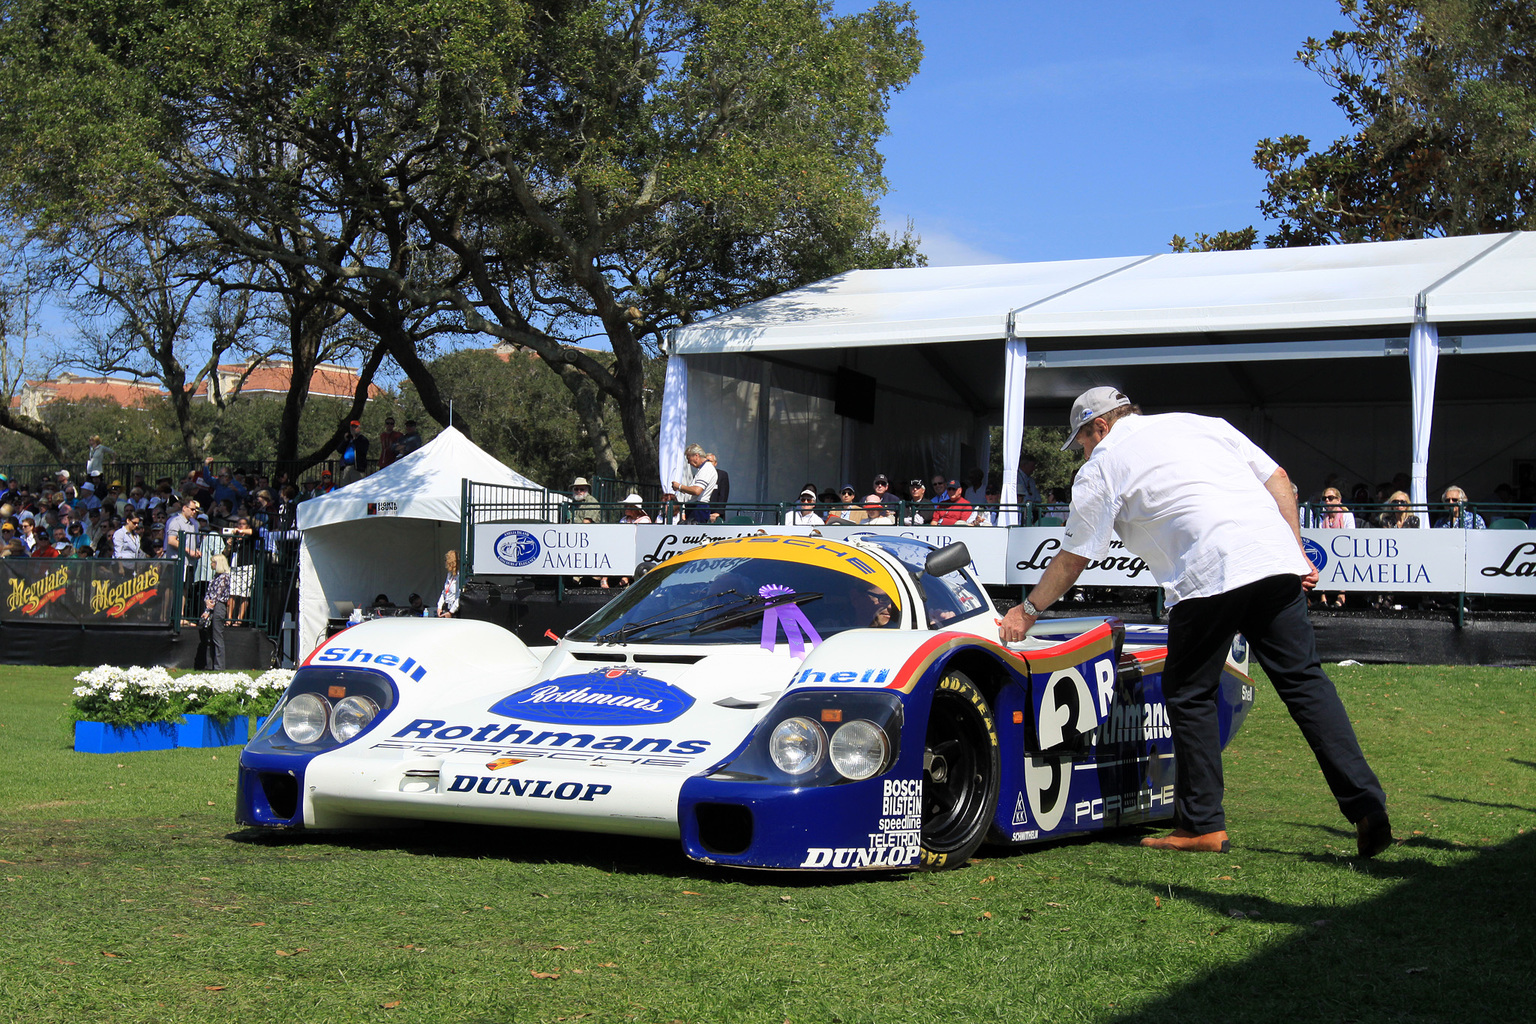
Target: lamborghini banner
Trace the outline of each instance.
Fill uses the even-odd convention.
[[[80,625],[129,625],[164,627],[171,626],[176,564],[174,560],[148,560],[38,559],[0,558],[0,621],[11,623],[50,623]]]

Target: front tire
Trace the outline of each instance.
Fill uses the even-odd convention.
[[[998,796],[1000,771],[1000,748],[993,715],[981,692],[965,674],[951,670],[939,682],[931,705],[924,752],[923,801],[924,810],[921,839],[921,866],[927,870],[940,870],[964,864],[986,837]]]

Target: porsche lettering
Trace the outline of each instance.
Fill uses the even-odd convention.
[[[1156,808],[1172,808],[1174,799],[1174,786],[1168,785],[1158,789],[1148,789],[1126,794],[1112,794],[1098,799],[1078,801],[1074,807],[1074,821],[1079,822],[1086,820],[1097,821],[1103,820],[1106,814],[1114,816],[1126,811],[1138,811]]]

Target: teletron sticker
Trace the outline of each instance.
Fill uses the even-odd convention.
[[[921,779],[885,779],[883,785],[877,831],[869,833],[867,846],[860,848],[808,848],[801,868],[847,868],[911,866],[921,857],[922,783]]]

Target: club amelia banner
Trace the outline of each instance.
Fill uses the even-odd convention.
[[[940,546],[963,540],[972,556],[971,569],[984,584],[1030,585],[1036,582],[1061,548],[1062,527],[838,527],[736,526],[684,524],[614,525],[477,524],[472,531],[473,572],[478,575],[626,576],[641,566],[658,564],[705,541],[752,535],[761,532],[843,538],[861,533],[885,533],[918,538]],[[1536,531],[1382,530],[1304,530],[1304,545],[1319,573],[1319,589],[1332,592],[1536,594]],[[1148,566],[1116,540],[1104,557],[1092,560],[1078,582],[1083,586],[1156,587]]]
[[[957,540],[966,541],[973,560],[971,568],[984,583],[1005,583],[1003,571],[1009,542],[1007,530],[975,527],[824,527],[680,525],[567,525],[563,526],[475,524],[472,544],[474,574],[630,576],[638,566],[660,564],[674,555],[705,542],[757,534],[761,529],[774,534],[818,535],[839,540],[858,533],[879,532],[918,538],[942,547]]]
[[[174,593],[174,561],[154,560],[34,559],[0,559],[0,623],[49,623],[108,626],[123,625],[169,627]]]

